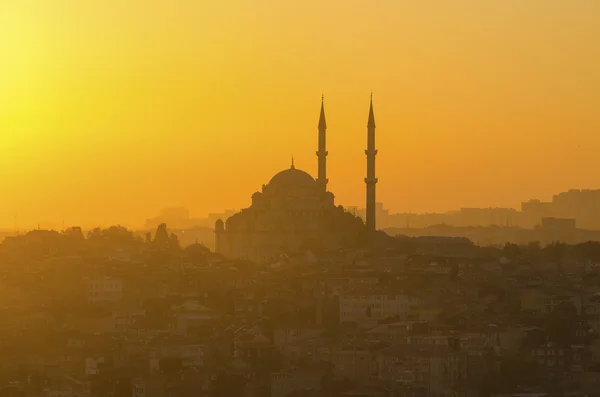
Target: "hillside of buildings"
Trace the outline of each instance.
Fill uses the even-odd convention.
[[[283,255],[275,261],[260,264],[215,254],[202,244],[185,245],[163,224],[145,237],[119,226],[85,232],[75,227],[62,232],[36,230],[9,238],[0,244],[0,284],[3,320],[0,324],[0,391],[1,395],[86,397],[299,396],[501,396],[517,395],[590,396],[600,394],[600,243],[564,244],[506,244],[500,247],[480,246],[465,238],[398,236],[370,249],[327,250],[318,246]]]

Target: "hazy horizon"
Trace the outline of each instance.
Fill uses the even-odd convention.
[[[468,0],[411,2],[318,0],[248,2],[243,0],[158,2],[126,1],[80,2],[72,0],[6,2],[0,5],[0,160],[4,193],[0,210],[0,228],[30,228],[47,221],[69,225],[109,224],[139,225],[165,207],[184,206],[195,216],[250,205],[250,196],[278,172],[289,167],[293,155],[296,167],[316,176],[317,125],[321,94],[325,94],[329,188],[336,196],[336,204],[364,207],[366,127],[371,90],[377,127],[377,199],[393,212],[445,212],[464,207],[519,207],[520,202],[533,198],[549,200],[553,194],[573,188],[600,188],[598,178],[600,139],[600,3],[591,0],[497,1]]]

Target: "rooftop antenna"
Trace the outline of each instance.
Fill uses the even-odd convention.
[[[294,157],[292,155],[291,165],[291,169],[295,169],[294,161]]]

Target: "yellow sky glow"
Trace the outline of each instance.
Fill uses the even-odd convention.
[[[311,0],[129,1],[25,0],[0,3],[0,173],[3,187],[0,226],[12,227],[16,214],[21,228],[49,220],[71,224],[139,224],[165,206],[183,205],[195,215],[248,206],[251,194],[295,157],[297,167],[315,174],[319,98],[324,92],[328,127],[328,176],[338,204],[362,205],[364,201],[365,147],[369,92],[373,90],[377,132],[378,199],[393,211],[442,211],[471,206],[518,206],[520,201],[533,197],[548,199],[553,193],[570,188],[600,188],[600,156],[600,3],[595,0],[418,0]]]

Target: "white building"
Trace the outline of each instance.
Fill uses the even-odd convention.
[[[415,313],[418,307],[424,303],[421,298],[404,294],[385,294],[373,292],[369,293],[351,292],[340,296],[339,303],[340,319],[340,323],[344,323],[355,322],[359,323],[371,320],[379,320],[396,316],[399,316],[401,320],[407,319],[410,315]]]
[[[583,314],[587,317],[590,328],[594,333],[600,335],[600,293],[596,293],[589,298],[586,302],[583,309]]]
[[[85,360],[85,374],[88,375],[96,375],[100,373],[100,368],[104,363],[105,362],[104,357],[86,357]]]
[[[295,391],[309,389],[318,389],[321,385],[321,381],[323,377],[324,373],[316,369],[300,369],[292,368],[276,372],[271,374],[271,397],[284,397],[289,395]]]
[[[429,345],[449,347],[452,336],[451,334],[441,333],[426,333],[428,334],[414,335],[407,336],[407,344],[414,345]]]
[[[112,318],[114,327],[114,331],[121,331],[129,329],[137,323],[138,319],[145,317],[146,311],[142,308],[133,308],[129,309],[121,308],[112,311]]]
[[[102,277],[100,278],[93,278],[88,281],[88,300],[93,303],[114,302],[120,302],[123,297],[123,281],[120,279],[108,277]]]

